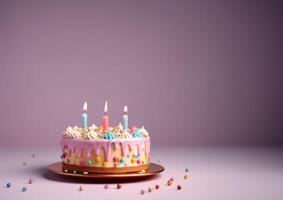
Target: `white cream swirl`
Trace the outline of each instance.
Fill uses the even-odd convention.
[[[132,138],[133,137],[131,133],[127,130],[125,130],[121,133],[121,137],[124,138]]]
[[[98,135],[94,130],[90,130],[87,134],[87,138],[91,140],[99,138],[98,137]]]
[[[145,128],[144,127],[143,125],[142,128],[140,130],[142,134],[144,137],[148,137],[149,135],[149,134]]]

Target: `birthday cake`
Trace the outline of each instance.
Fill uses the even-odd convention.
[[[70,126],[64,131],[62,139],[60,143],[63,149],[62,160],[63,168],[64,172],[77,173],[82,173],[86,174],[91,173],[124,173],[144,170],[148,169],[150,148],[150,138],[148,133],[144,127],[139,128],[135,127],[128,128],[128,122],[127,107],[124,108],[124,114],[122,120],[122,124],[120,123],[115,127],[108,127],[109,119],[107,115],[107,102],[106,102],[104,111],[105,113],[102,119],[102,125],[99,127],[93,124],[91,126],[87,126],[86,102],[84,106],[84,111],[82,115],[82,127]]]

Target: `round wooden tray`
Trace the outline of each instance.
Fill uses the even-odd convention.
[[[50,164],[48,167],[48,171],[49,171],[55,174],[67,177],[69,177],[92,180],[125,180],[141,178],[151,177],[156,175],[164,171],[165,169],[164,167],[158,164],[154,163],[149,163],[149,166],[147,170],[138,172],[123,173],[117,174],[104,174],[100,173],[95,174],[95,173],[88,174],[76,173],[76,174],[68,172],[64,172],[62,166],[62,162],[55,162],[57,163]]]

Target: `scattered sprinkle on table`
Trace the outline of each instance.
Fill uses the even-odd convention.
[[[186,167],[185,172],[189,172],[189,169],[187,168]]]
[[[30,184],[34,183],[33,182],[33,179],[30,178],[28,182]]]
[[[172,185],[172,181],[170,180],[167,181],[167,186],[171,186]]]
[[[117,184],[117,189],[121,189],[122,187],[122,185],[121,184]]]
[[[188,175],[185,175],[184,178],[185,180],[188,179]]]
[[[109,187],[106,183],[104,186],[104,189],[108,189]]]
[[[27,187],[23,186],[25,187],[22,187],[22,192],[26,192],[27,191]]]
[[[6,183],[6,188],[10,188],[11,187],[11,183],[7,182],[9,183]]]
[[[155,187],[155,188],[157,191],[160,187],[160,185],[156,184]]]
[[[182,188],[182,186],[181,185],[177,185],[177,190],[181,190]]]
[[[145,193],[144,189],[143,191],[142,189],[140,193],[142,194],[140,195],[142,195],[146,194]]]
[[[83,191],[83,187],[81,186],[79,186],[79,191]]]
[[[28,164],[26,162],[22,162],[22,165],[25,166]]]
[[[152,192],[153,191],[152,188],[149,187],[148,190],[148,192]]]

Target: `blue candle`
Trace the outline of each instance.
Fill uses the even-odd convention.
[[[87,128],[87,103],[85,102],[83,106],[82,122],[82,128]]]
[[[122,122],[123,126],[124,131],[125,130],[128,129],[128,117],[127,112],[128,110],[126,105],[124,108],[124,113]]]

